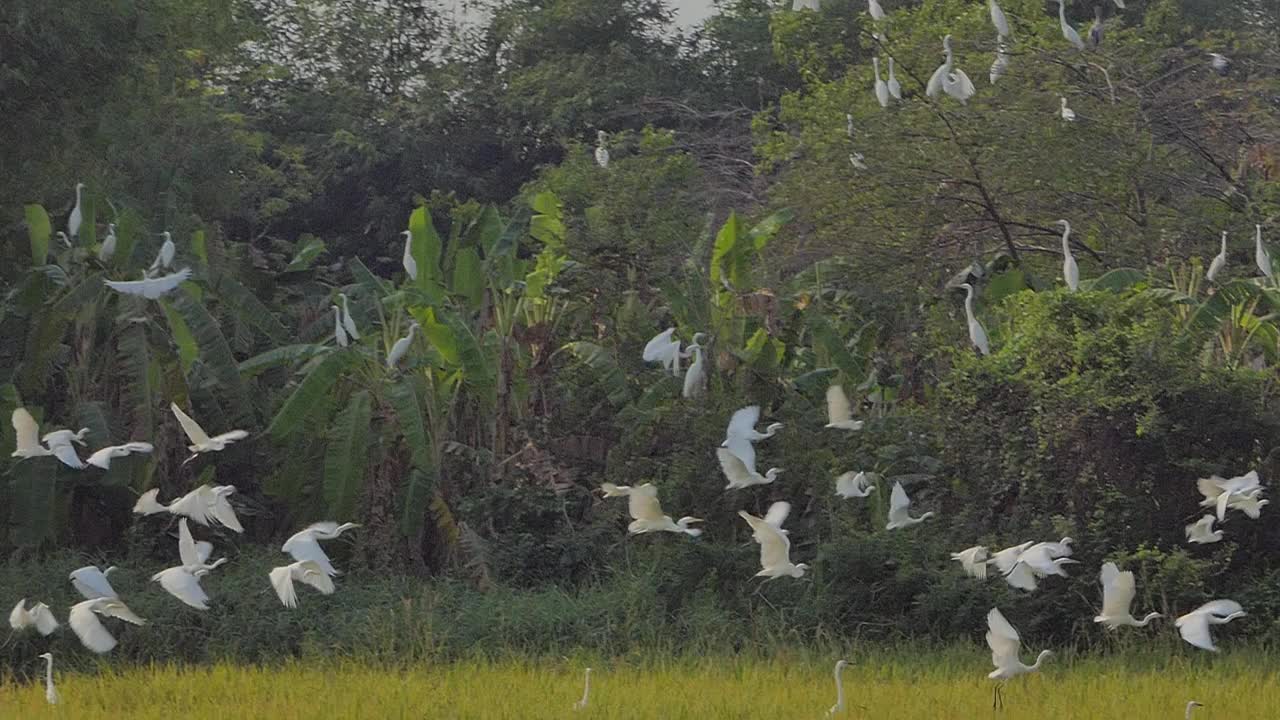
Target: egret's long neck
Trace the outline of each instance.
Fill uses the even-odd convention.
[[[1028,667],[1028,672],[1035,671],[1039,669],[1043,661],[1051,653],[1047,650],[1043,650],[1038,656],[1034,664]]]
[[[966,313],[970,322],[974,321],[975,317],[973,306],[973,291],[971,286],[967,290],[965,305]]]
[[[1065,0],[1058,0],[1059,4],[1060,16],[1060,21],[1064,27],[1067,25],[1067,21],[1065,17]]]
[[[1221,252],[1225,255],[1227,248],[1227,233],[1223,231],[1221,239]]]
[[[591,673],[587,672],[585,676],[584,691],[582,701],[584,705],[587,703],[589,697]]]
[[[1062,238],[1062,246],[1064,254],[1070,254],[1070,248],[1069,241],[1071,230],[1070,224],[1066,223],[1064,226],[1064,232]],[[1064,109],[1066,106],[1066,101],[1064,97],[1062,101]]]
[[[843,707],[844,703],[844,695],[841,670],[837,670],[835,673],[835,681],[837,692],[837,707]]]
[[[51,688],[53,684],[52,677],[52,673],[53,659],[51,655],[46,658],[47,662],[46,673],[46,683],[47,687]]]
[[[1134,623],[1134,627],[1144,627],[1148,625],[1150,621],[1160,616],[1158,615],[1160,614],[1152,612],[1147,615],[1141,620]]]

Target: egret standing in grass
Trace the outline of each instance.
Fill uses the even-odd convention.
[[[46,660],[46,680],[45,697],[48,704],[53,705],[57,705],[60,699],[53,681],[53,655],[49,651],[38,656],[39,657]]]
[[[85,187],[84,183],[78,182],[75,187],[75,203],[68,219],[67,231],[71,238],[77,238],[83,222],[82,199],[82,192]]]
[[[890,505],[886,530],[892,530],[909,527],[922,522],[934,515],[932,511],[926,512],[918,517],[910,517],[909,512],[910,501],[900,482],[895,482],[891,495]]]
[[[865,421],[856,421],[852,419],[852,409],[851,404],[841,385],[835,384],[828,387],[826,394],[828,423],[823,427],[832,429],[853,430],[862,430]]]
[[[1062,236],[1063,268],[1063,277],[1068,288],[1073,292],[1078,291],[1079,281],[1079,270],[1075,259],[1071,252],[1070,243],[1071,226],[1068,220],[1063,219],[1056,222],[1065,229]],[[1064,113],[1066,110],[1064,97],[1063,101]]]
[[[944,37],[943,44],[945,58],[943,64],[938,67],[928,81],[926,88],[926,95],[932,98],[937,98],[942,92],[965,104],[977,91],[968,76],[961,70],[954,68],[954,61],[951,43],[952,36],[949,34]]]
[[[1065,14],[1065,0],[1057,0],[1059,7],[1059,15],[1061,31],[1065,39],[1073,45],[1077,50],[1084,51],[1085,45],[1080,35],[1067,21]]]
[[[970,340],[974,346],[984,356],[990,354],[990,347],[988,337],[985,329],[978,320],[974,311],[974,289],[972,285],[965,283],[958,286],[965,289],[966,293],[965,304],[965,309]]]
[[[784,576],[799,578],[810,568],[806,563],[794,564],[789,557],[790,541],[787,532],[780,527],[790,511],[790,503],[779,501],[772,504],[765,518],[760,518],[743,511],[737,513],[752,527],[754,540],[760,545],[762,570],[755,577],[765,577],[770,580]]]
[[[1136,591],[1134,576],[1131,571],[1121,572],[1113,562],[1107,562],[1101,567],[1100,580],[1103,587],[1103,601],[1101,613],[1094,618],[1094,623],[1101,623],[1109,629],[1116,629],[1121,626],[1144,627],[1152,620],[1161,617],[1161,613],[1153,612],[1149,613],[1141,620],[1136,620],[1131,613],[1131,607]]]
[[[1213,259],[1206,274],[1206,279],[1210,282],[1214,282],[1217,276],[1226,265],[1227,257],[1227,231],[1221,232],[1221,250]]]
[[[407,353],[411,346],[416,332],[420,327],[417,322],[413,322],[410,326],[408,335],[397,340],[393,345],[386,358],[386,365],[388,370],[394,370]]]
[[[590,683],[592,670],[589,666],[585,671],[584,689],[581,699],[574,704],[574,710],[582,710],[587,708],[589,703]]]
[[[833,716],[844,711],[845,707],[845,701],[842,678],[842,673],[848,664],[846,660],[841,659],[836,662],[834,669],[834,678],[837,695],[836,703],[827,711],[827,716]]]
[[[1195,610],[1176,619],[1175,624],[1182,638],[1191,645],[1213,652],[1218,652],[1210,632],[1209,626],[1226,624],[1239,617],[1243,617],[1247,614],[1238,602],[1226,599],[1221,599],[1207,602]]]
[[[199,454],[221,451],[234,442],[249,437],[245,430],[235,429],[211,437],[206,432],[195,420],[180,409],[175,403],[171,403],[171,410],[191,443],[187,449],[193,454],[185,460],[184,464],[191,461]]]

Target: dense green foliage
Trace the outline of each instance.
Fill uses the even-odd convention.
[[[89,427],[89,446],[146,438],[157,452],[77,474],[48,458],[15,462],[11,433],[0,434],[0,550],[11,557],[0,599],[71,600],[64,574],[87,557],[128,567],[131,605],[155,622],[116,652],[133,660],[301,655],[309,641],[417,657],[502,637],[515,649],[555,653],[574,643],[617,654],[642,646],[734,646],[744,627],[779,640],[972,638],[993,603],[1017,614],[1026,633],[1094,646],[1097,565],[1112,558],[1138,574],[1140,605],[1174,614],[1210,597],[1235,597],[1251,611],[1232,633],[1277,637],[1280,530],[1232,516],[1220,544],[1187,547],[1181,529],[1198,515],[1196,477],[1280,472],[1275,372],[1280,363],[1280,288],[1253,279],[1252,228],[1277,214],[1277,20],[1262,2],[1137,1],[1108,19],[1104,48],[1077,54],[1039,0],[1005,0],[1016,29],[1013,66],[993,88],[982,75],[994,52],[985,1],[888,2],[887,41],[875,41],[861,0],[832,0],[817,14],[741,0],[686,35],[667,30],[670,10],[650,0],[498,0],[481,24],[456,24],[425,2],[198,0],[52,4],[18,0],[1,11],[0,108],[8,120],[0,155],[0,233],[0,416],[24,405],[47,427]],[[196,617],[143,579],[174,557],[169,516],[133,518],[136,494],[155,486],[164,500],[209,481],[235,484],[246,535],[200,530],[234,561],[207,582],[216,608]],[[291,613],[270,612],[269,548],[304,523],[329,517],[365,525],[340,552],[340,595]],[[1072,535],[1081,563],[1049,593],[1029,594],[963,577],[947,554],[976,543],[997,546]],[[785,469],[776,484],[726,494],[714,452],[731,411],[752,403],[787,427],[760,447],[761,464]],[[792,501],[792,553],[815,567],[810,579],[757,584],[758,551],[736,511],[762,512],[777,498]],[[709,393],[681,399],[680,382],[639,360],[645,340],[669,326],[709,334]],[[668,512],[704,517],[704,537],[625,536],[626,505],[592,493],[603,482],[657,484]],[[119,296],[101,282],[139,277],[167,229],[194,278],[158,302]],[[925,99],[923,88],[947,32],[980,92],[968,105]],[[168,403],[190,407],[208,430],[245,427],[254,439],[190,464]],[[889,487],[899,480],[935,519],[904,532],[883,531]],[[842,383],[868,426],[852,435],[822,430],[828,384]],[[906,100],[882,110],[872,95],[871,54],[894,55]],[[973,281],[994,352],[984,358],[969,348],[959,283]],[[1058,217],[1072,219],[1083,291],[1061,290]],[[877,473],[881,490],[866,501],[839,501],[831,482],[846,469]],[[331,340],[339,292],[347,296],[362,337],[341,349]],[[60,242],[76,180],[86,182],[84,228],[70,248]],[[1229,265],[1215,285],[1200,279],[1221,230],[1230,231]],[[385,355],[414,322],[421,328],[405,361],[389,369]],[[1231,76],[1209,71],[1207,49],[1233,56]],[[401,269],[403,229],[420,272],[414,280]],[[592,160],[596,130],[607,131],[608,168]],[[108,223],[116,225],[116,255],[98,259]],[[1081,116],[1071,125],[1054,116],[1061,95]],[[1067,3],[1078,26],[1093,5]]]

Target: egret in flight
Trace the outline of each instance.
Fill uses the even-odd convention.
[[[893,530],[908,527],[920,523],[934,515],[932,511],[926,512],[918,517],[910,517],[909,512],[910,501],[900,482],[895,482],[891,495],[890,505],[886,530]]]
[[[51,453],[65,465],[74,469],[83,469],[85,466],[73,444],[85,445],[83,438],[88,432],[87,427],[75,432],[65,429],[50,432],[43,436],[42,440]]]
[[[157,501],[158,489],[149,490],[140,496],[133,509],[133,513],[147,515],[165,512],[186,517],[202,525],[209,526],[215,521],[238,533],[242,533],[243,529],[227,497],[235,492],[235,486],[211,486],[207,483],[164,506]]]
[[[993,708],[997,706],[1003,707],[1002,687],[1007,681],[1019,675],[1037,671],[1044,660],[1052,654],[1049,650],[1042,650],[1033,665],[1027,666],[1019,659],[1020,645],[1020,637],[1017,631],[1004,617],[998,608],[993,608],[987,615],[988,629],[986,640],[992,652],[992,662],[996,669],[988,674],[989,678],[998,681],[993,690]]]
[[[725,487],[725,490],[741,489],[757,485],[769,484],[775,481],[777,475],[783,471],[779,468],[771,468],[763,475],[748,466],[728,448],[717,448],[717,457],[724,473],[729,482]]]
[[[124,444],[102,448],[91,454],[86,463],[108,471],[112,458],[126,457],[135,453],[146,454],[153,452],[154,448],[151,443],[141,442],[129,442]]]
[[[681,342],[673,338],[676,328],[670,327],[649,340],[642,352],[642,359],[646,362],[659,362],[669,372],[674,376],[678,376],[680,371],[680,362],[681,354],[680,350]]]
[[[108,231],[98,251],[97,256],[100,262],[104,263],[110,261],[114,254],[117,245],[116,226],[113,222],[112,224],[108,224]]]
[[[84,183],[78,182],[75,187],[75,204],[68,218],[67,232],[73,238],[77,238],[83,222],[82,199],[82,192],[85,187]]]
[[[10,456],[24,459],[52,455],[52,453],[39,442],[39,426],[29,411],[22,407],[18,407],[12,411],[11,422],[15,432],[15,449]]]
[[[1003,11],[998,4],[996,0],[989,0],[989,9],[991,20],[997,31],[999,38],[1007,38],[1010,34],[1010,29],[1008,21]]]
[[[852,419],[852,410],[850,402],[841,385],[835,384],[829,386],[826,393],[828,421],[824,428],[860,431],[864,425],[864,421],[856,421]]]
[[[1109,629],[1115,629],[1121,626],[1145,627],[1151,620],[1162,617],[1160,613],[1152,612],[1148,614],[1141,620],[1136,620],[1131,613],[1131,607],[1136,591],[1134,576],[1131,571],[1120,571],[1114,563],[1108,562],[1101,567],[1100,580],[1103,587],[1103,596],[1102,611],[1094,619],[1094,623],[1101,623]]]
[[[893,57],[889,55],[888,62],[888,77],[886,85],[890,95],[895,99],[900,101],[902,99],[901,88],[901,84],[897,79],[895,73],[895,62]]]
[[[1207,544],[1219,542],[1223,537],[1223,531],[1212,528],[1217,518],[1213,515],[1204,515],[1201,519],[1186,526],[1184,530],[1188,542],[1196,544]]]
[[[412,231],[402,231],[401,235],[404,240],[404,247],[402,260],[402,264],[408,276],[411,281],[416,281],[418,274],[418,269],[416,261],[412,253]]]
[[[121,294],[138,296],[152,300],[157,299],[175,289],[192,276],[191,268],[184,268],[174,273],[158,277],[149,278],[144,275],[144,279],[135,281],[103,281],[104,285]]]
[[[1070,248],[1071,224],[1064,219],[1056,222],[1065,229],[1062,236],[1063,266],[1063,275],[1065,283],[1072,292],[1078,291],[1079,282],[1079,269]],[[1066,110],[1064,97],[1063,101],[1064,113]]]
[[[1208,602],[1193,611],[1178,618],[1175,623],[1182,638],[1191,645],[1213,652],[1218,652],[1210,632],[1209,626],[1226,624],[1235,619],[1247,615],[1239,603],[1225,598]]]
[[[789,558],[790,544],[788,533],[780,527],[790,511],[790,504],[782,501],[772,503],[764,519],[742,511],[738,513],[753,529],[753,539],[760,545],[762,570],[755,577],[765,577],[771,580],[783,576],[802,577],[809,567],[806,563],[793,564]]]
[[[319,542],[336,539],[346,531],[361,527],[358,523],[344,523],[340,525],[336,522],[326,521],[312,524],[288,538],[282,546],[281,551],[289,554],[297,561],[314,561],[327,575],[334,576],[339,574],[322,548]]]
[[[117,618],[140,626],[146,624],[146,620],[138,616],[117,598],[98,598],[77,603],[70,610],[68,623],[82,643],[86,648],[98,654],[104,654],[116,646],[117,642],[97,616],[100,615]]]
[[[85,599],[90,600],[101,598],[117,598],[118,596],[108,579],[108,575],[117,569],[114,566],[101,570],[95,566],[84,566],[70,573],[69,578],[73,586]]]
[[[228,561],[224,557],[210,564],[206,563],[213,546],[208,543],[196,543],[189,529],[186,517],[179,519],[179,553],[181,565],[169,568],[153,575],[151,580],[160,584],[162,588],[184,603],[198,610],[208,610],[209,597],[200,585],[200,578]]]
[[[866,473],[849,471],[844,473],[837,477],[835,483],[837,496],[845,499],[869,497],[870,493],[877,490],[877,486],[873,483]]]
[[[943,43],[945,60],[935,71],[929,80],[926,87],[926,95],[932,98],[936,98],[943,92],[964,104],[977,92],[968,76],[961,70],[954,68],[954,62],[951,41],[952,36],[949,34],[944,37]]]
[[[721,446],[727,448],[744,463],[749,470],[755,472],[755,458],[754,443],[771,437],[785,426],[779,422],[768,425],[764,433],[757,432],[754,426],[758,423],[761,410],[759,406],[754,405],[742,408],[734,412],[726,431],[726,437]]]
[[[1271,257],[1262,240],[1261,225],[1257,224],[1255,227],[1256,233],[1256,243],[1255,260],[1259,269],[1269,281],[1274,281]]]
[[[1076,113],[1068,106],[1066,97],[1060,97],[1060,109],[1058,113],[1062,120],[1069,122],[1074,122],[1076,119]]]
[[[1200,504],[1203,507],[1215,507],[1218,522],[1224,521],[1226,512],[1231,506],[1233,502],[1237,503],[1248,498],[1254,498],[1263,491],[1257,471],[1252,471],[1244,475],[1226,479],[1216,476],[1197,479],[1197,488],[1204,497]]]
[[[171,267],[176,254],[176,247],[168,230],[161,234],[164,240],[155,259],[150,267],[150,272],[155,272],[161,269],[168,269]]]
[[[610,160],[610,155],[606,146],[607,138],[607,134],[602,130],[597,130],[597,145],[594,152],[595,162],[602,168],[607,168]]]
[[[1227,231],[1221,232],[1221,250],[1213,259],[1205,276],[1209,282],[1214,282],[1217,276],[1226,265],[1227,257]]]
[[[206,432],[196,421],[181,410],[175,403],[171,403],[171,410],[179,422],[190,442],[188,449],[192,454],[184,463],[189,462],[199,454],[221,451],[234,442],[248,437],[248,432],[238,429],[229,431],[210,437]]]
[[[1059,7],[1059,14],[1061,30],[1064,38],[1079,50],[1083,52],[1085,45],[1080,35],[1067,21],[1065,14],[1065,0],[1057,0]]]
[[[989,82],[994,85],[1007,71],[1010,61],[1007,46],[1002,39],[998,39],[997,44],[996,57],[989,71]]]
[[[986,331],[975,315],[973,302],[974,298],[974,289],[972,285],[965,283],[959,286],[966,290],[965,309],[970,339],[975,348],[984,356],[990,354],[990,346]]]
[[[842,672],[848,666],[847,660],[841,659],[836,662],[834,669],[834,677],[837,695],[836,703],[827,711],[827,716],[833,716],[842,712],[845,710],[845,700],[842,679]]]
[[[883,109],[889,107],[890,95],[888,87],[884,80],[881,79],[878,55],[873,57],[874,91],[878,102]]]
[[[585,675],[583,695],[579,701],[575,702],[574,707],[575,710],[582,710],[587,708],[589,702],[590,684],[592,669],[589,667],[585,669]]]
[[[878,22],[885,19],[886,15],[878,0],[868,0],[868,11],[873,20]]]
[[[315,561],[299,561],[286,565],[273,568],[269,573],[270,582],[282,604],[287,608],[296,608],[298,602],[293,582],[300,581],[314,588],[323,594],[330,595],[335,592],[335,587],[330,576]]]
[[[989,549],[984,546],[974,546],[950,555],[951,559],[960,563],[966,574],[979,579],[986,579],[988,574],[988,565]]]
[[[24,597],[15,606],[10,613],[9,622],[12,629],[20,632],[32,627],[42,636],[48,636],[57,630],[60,625],[46,604],[42,602],[38,602],[28,608]]]
[[[53,678],[53,657],[52,653],[47,652],[37,656],[47,661],[46,672],[46,684],[45,695],[47,703],[51,705],[57,705],[60,698],[54,685]]]
[[[601,486],[605,497],[616,497],[627,496],[629,500],[629,514],[633,519],[627,528],[630,534],[644,534],[652,532],[664,532],[683,533],[693,537],[701,535],[703,530],[689,527],[693,523],[703,522],[700,518],[685,516],[676,521],[664,514],[657,496],[657,489],[651,482],[634,487],[605,483]]]

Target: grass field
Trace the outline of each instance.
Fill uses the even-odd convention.
[[[55,674],[62,703],[55,708],[45,704],[43,684],[0,683],[0,718],[73,718],[79,720],[228,720],[232,718],[310,719],[319,718],[560,718],[571,716],[610,718],[819,718],[835,702],[830,669],[811,658],[776,657],[767,660],[731,658],[637,663],[595,662],[590,707],[578,714],[571,708],[582,692],[582,663],[558,659],[548,661],[470,662],[383,671],[354,663],[266,668],[224,665],[194,669],[159,667],[117,673],[105,667],[100,674]],[[1276,717],[1280,696],[1280,677],[1265,656],[1173,657],[1159,667],[1141,670],[1119,660],[1091,659],[1053,662],[1039,675],[1017,679],[1008,687],[1002,718],[1164,720],[1181,717],[1188,698],[1206,703],[1196,720]],[[993,717],[985,657],[963,658],[949,651],[935,663],[923,658],[884,661],[862,658],[846,670],[847,717],[916,719]]]

